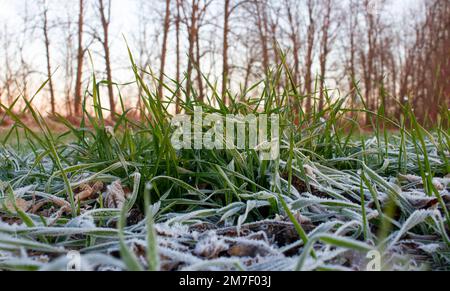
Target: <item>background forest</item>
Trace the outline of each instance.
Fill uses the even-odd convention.
[[[323,0],[282,0],[278,1],[256,0],[157,0],[149,1],[79,0],[57,1],[53,0],[15,1],[1,0],[3,8],[0,30],[2,46],[0,52],[0,99],[3,104],[11,104],[19,94],[29,98],[46,79],[50,80],[45,93],[39,96],[37,106],[47,113],[60,113],[67,116],[79,116],[83,99],[93,71],[110,83],[105,89],[105,106],[114,112],[118,110],[118,90],[122,91],[127,108],[140,108],[136,89],[129,86],[114,86],[113,82],[123,84],[133,79],[124,38],[130,45],[138,66],[164,82],[169,79],[188,85],[184,95],[190,95],[190,89],[195,90],[197,98],[202,99],[211,93],[202,75],[209,79],[225,97],[228,88],[241,92],[266,76],[271,68],[281,64],[284,53],[299,93],[306,97],[301,105],[306,110],[323,109],[326,88],[339,89],[346,98],[348,107],[365,108],[375,112],[384,101],[387,116],[399,118],[401,105],[410,100],[419,121],[435,123],[441,110],[448,108],[450,95],[450,2],[445,0]],[[154,85],[162,98],[166,93],[162,83]],[[94,61],[92,68],[89,53]]]

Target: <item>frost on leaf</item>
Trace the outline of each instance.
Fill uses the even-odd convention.
[[[104,199],[104,203],[107,208],[112,209],[122,209],[124,206],[127,200],[128,195],[126,194],[122,185],[120,181],[118,180],[107,186],[106,194],[105,192]]]
[[[27,212],[30,208],[32,203],[20,198],[16,198],[14,203],[8,199],[9,200],[4,201],[4,205],[0,205],[0,209],[6,210],[12,213],[16,213],[16,208],[24,212]]]
[[[223,252],[229,250],[229,245],[225,242],[223,238],[219,238],[215,232],[208,232],[203,234],[200,239],[195,248],[194,254],[209,259],[216,258]]]

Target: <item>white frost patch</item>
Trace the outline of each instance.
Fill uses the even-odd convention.
[[[213,258],[217,257],[220,253],[229,249],[229,245],[225,241],[223,238],[219,238],[217,234],[213,231],[209,231],[201,235],[197,244],[194,250],[194,254],[202,257],[209,258]]]
[[[434,254],[441,249],[441,245],[437,244],[430,244],[426,245],[423,245],[418,248],[429,254]]]

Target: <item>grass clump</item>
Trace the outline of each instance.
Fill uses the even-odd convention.
[[[448,110],[434,130],[428,131],[418,124],[410,107],[406,104],[401,121],[387,117],[382,103],[379,111],[371,113],[373,118],[369,129],[360,127],[357,116],[368,113],[366,109],[356,110],[345,107],[347,98],[327,95],[325,110],[305,113],[299,105],[312,96],[301,96],[293,85],[280,81],[282,75],[289,81],[289,71],[282,65],[266,80],[237,94],[227,93],[225,100],[208,80],[210,99],[198,102],[195,90],[188,97],[182,84],[172,82],[164,85],[169,96],[163,100],[142,78],[141,70],[131,61],[141,96],[140,118],[123,107],[122,113],[112,116],[113,126],[106,118],[99,94],[105,82],[98,82],[94,75],[86,100],[92,99],[93,111],[85,104],[80,124],[74,125],[62,116],[55,117],[66,129],[62,132],[54,133],[40,113],[26,100],[24,112],[31,114],[35,127],[26,123],[9,107],[2,105],[2,109],[15,123],[4,136],[0,151],[0,186],[2,222],[0,226],[0,270],[46,270],[65,269],[69,260],[66,254],[75,250],[82,255],[83,269],[152,270],[365,270],[367,253],[376,249],[382,254],[382,269],[449,269],[449,156]],[[175,150],[171,142],[172,105],[178,100],[183,112],[190,114],[200,105],[204,112],[223,115],[278,114],[281,122],[280,157],[273,161],[262,161],[254,150]]]

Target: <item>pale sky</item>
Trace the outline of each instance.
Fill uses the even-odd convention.
[[[116,28],[118,28],[117,34],[121,35],[124,33],[128,33],[135,24],[135,14],[138,9],[135,0],[113,0],[113,17]],[[24,0],[0,0],[0,23],[5,22],[14,23],[21,10]],[[392,6],[390,12],[394,14],[406,12],[408,8],[412,7],[419,2],[418,0],[391,0]],[[58,2],[69,1],[74,3],[76,8],[76,1],[72,0],[59,0]],[[75,9],[74,17],[76,17],[76,11]],[[147,0],[151,2],[155,0]],[[280,0],[272,0],[276,2]],[[35,1],[42,1],[40,0],[32,0]],[[88,0],[93,1],[95,0]]]

